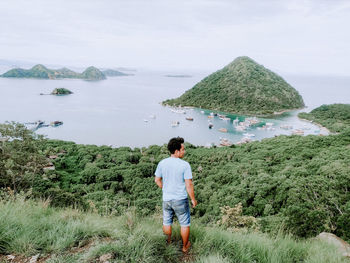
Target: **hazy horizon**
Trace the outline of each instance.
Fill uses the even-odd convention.
[[[1,1],[0,6],[0,60],[15,61],[37,64],[64,66],[76,68],[85,68],[91,65],[101,68],[111,68],[122,67],[153,70],[176,71],[198,71],[213,72],[223,67],[239,56],[248,56],[268,68],[281,74],[304,74],[349,76],[347,66],[350,56],[348,45],[350,38],[346,28],[350,21],[350,2],[341,0],[330,1],[324,0],[294,0],[287,3],[280,1],[252,1],[206,0],[178,1],[162,0],[140,1],[136,0],[126,1],[103,0],[99,2],[78,0],[57,2],[40,0],[27,1],[23,0]]]

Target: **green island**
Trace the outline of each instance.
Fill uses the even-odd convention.
[[[73,92],[65,88],[55,88],[51,93],[51,95],[66,95],[73,94]]]
[[[134,74],[130,74],[124,73],[123,72],[111,69],[106,69],[108,70],[103,70],[102,72],[105,76],[110,77],[125,76],[131,76]]]
[[[332,104],[330,105],[322,105],[319,107],[314,109],[309,113],[302,112],[298,114],[299,118],[314,122],[320,124],[328,129],[332,132],[342,132],[350,127],[350,104]]]
[[[207,109],[246,115],[254,115],[263,116],[281,113],[285,111],[302,108],[305,106],[302,98],[298,92],[284,80],[284,79],[248,57],[237,57],[234,61],[223,68],[211,74],[198,83],[191,89],[187,91],[180,97],[163,101],[163,105],[180,106],[192,106]]]
[[[0,228],[0,253],[4,255],[13,254],[24,257],[40,254],[51,262],[100,262],[102,257],[109,257],[110,262],[180,262],[184,261],[179,250],[180,239],[179,226],[175,227],[173,244],[166,246],[161,227],[161,190],[154,184],[154,172],[159,161],[168,156],[166,145],[137,148],[82,145],[71,142],[45,139],[17,123],[0,124],[1,151],[0,160],[0,217],[2,224]],[[349,262],[332,247],[313,238],[322,232],[330,232],[350,242],[350,182],[348,178],[350,171],[350,128],[344,128],[337,134],[325,136],[280,136],[237,146],[204,148],[186,143],[186,160],[191,164],[198,206],[192,210],[193,222],[191,233],[192,250],[185,260],[194,262]],[[347,108],[341,106],[339,116],[345,116]],[[328,119],[328,114],[319,115],[319,120]],[[342,121],[348,122],[350,117]]]
[[[70,78],[74,79],[95,80],[102,80],[107,78],[100,70],[93,66],[89,67],[84,71],[80,73],[75,72],[67,68],[57,69],[49,69],[42,65],[38,64],[28,70],[20,68],[11,69],[0,76],[7,78],[27,78],[50,79],[57,79]]]

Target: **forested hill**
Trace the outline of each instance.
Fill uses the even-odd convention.
[[[300,118],[315,122],[320,124],[328,129],[333,132],[340,132],[345,130],[350,127],[350,104],[333,104],[329,105],[323,105],[313,110],[309,113],[298,113]]]
[[[12,78],[30,78],[49,79],[53,79],[72,78],[76,79],[95,80],[101,80],[106,78],[104,74],[98,69],[94,67],[89,67],[82,73],[78,73],[71,70],[67,68],[57,69],[50,69],[40,64],[39,64],[27,70],[26,69],[18,68],[12,69],[1,75],[1,77]]]
[[[179,98],[166,100],[162,104],[202,107],[202,108],[242,114],[267,115],[276,112],[304,107],[304,103],[302,98],[298,92],[284,80],[284,79],[248,57],[238,57],[231,63],[226,66],[222,69],[208,76],[198,83],[191,89],[187,91]]]

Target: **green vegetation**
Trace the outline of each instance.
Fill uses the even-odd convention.
[[[244,216],[252,216],[258,219],[260,231],[273,233],[281,228],[285,231],[301,237],[312,237],[323,231],[335,233],[339,237],[350,240],[349,222],[350,212],[349,180],[350,168],[350,129],[338,135],[322,136],[281,136],[235,147],[207,148],[197,147],[187,144],[186,160],[190,162],[193,170],[197,198],[199,203],[193,213],[197,221],[209,225],[215,225],[221,217],[221,207],[228,206],[232,208],[242,202]],[[81,145],[69,142],[50,140],[33,140],[29,138],[29,131],[25,131],[25,137],[21,137],[23,132],[19,126],[12,131],[8,126],[0,125],[0,135],[11,139],[2,143],[2,149],[6,154],[0,155],[0,170],[1,176],[0,187],[26,191],[31,190],[31,197],[40,198],[51,198],[51,205],[63,207],[72,205],[85,209],[91,209],[103,215],[123,215],[129,206],[136,206],[139,215],[148,215],[153,213],[157,206],[161,206],[161,190],[156,187],[153,175],[159,161],[169,155],[165,145],[131,149],[127,147],[113,148],[105,146]],[[48,157],[53,155],[58,156],[53,160],[56,170],[44,172],[39,166],[27,172],[35,160],[42,156]]]
[[[161,229],[161,190],[154,184],[154,172],[159,161],[168,156],[166,145],[131,149],[127,147],[113,148],[105,146],[80,145],[70,142],[43,139],[16,122],[0,124],[0,229],[0,253],[28,256],[40,253],[47,257],[47,262],[95,262],[101,255],[110,254],[111,261],[176,262],[183,260],[180,250],[181,240],[178,225],[174,231],[173,244],[166,247]],[[344,128],[340,134],[325,136],[281,136],[238,146],[214,148],[204,148],[186,144],[187,153],[185,159],[191,163],[198,206],[192,210],[193,220],[191,239],[193,249],[187,260],[194,262],[346,262],[337,255],[335,250],[313,239],[293,239],[313,237],[324,231],[333,233],[346,240],[350,241],[350,198],[349,194],[350,154],[350,128]],[[343,111],[336,118],[344,123],[348,121]],[[44,169],[51,161],[55,166],[55,170]],[[79,210],[66,209],[72,206]],[[48,201],[33,201],[39,199]]]
[[[41,174],[42,168],[48,163],[45,157],[40,151],[39,146],[43,141],[43,138],[35,135],[32,131],[25,129],[24,125],[13,123],[0,124],[0,138],[7,139],[11,141],[0,140],[0,184],[1,188],[9,188],[16,193],[17,189],[22,190],[28,189],[32,186],[34,178]]]
[[[282,111],[305,107],[302,98],[297,91],[286,82],[279,76],[251,59],[247,57],[239,57],[222,69],[210,75],[197,84],[178,98],[164,101],[163,104],[172,105],[193,106],[208,109],[242,114],[255,115],[267,115]]]
[[[206,227],[196,224],[192,224],[191,242],[193,246],[189,255],[184,257],[180,251],[181,240],[179,226],[175,223],[172,245],[166,245],[165,240],[161,227],[161,216],[159,212],[145,218],[141,218],[136,215],[133,209],[129,209],[123,216],[115,217],[103,217],[94,213],[86,213],[73,209],[61,209],[49,207],[49,200],[36,202],[29,200],[25,201],[23,196],[12,197],[5,194],[0,202],[0,260],[2,254],[6,255],[11,254],[24,260],[20,262],[29,262],[30,256],[40,254],[40,259],[45,259],[45,262],[100,262],[100,256],[108,256],[110,262],[183,262],[184,260],[194,262],[275,262],[286,263],[299,262],[336,263],[347,262],[345,258],[340,257],[334,248],[316,240],[297,241],[289,236],[279,236],[273,237],[257,232],[228,232],[216,227]]]
[[[72,94],[73,92],[67,89],[63,88],[56,88],[50,93],[53,95],[65,95]]]
[[[331,105],[323,105],[313,110],[309,113],[298,113],[298,117],[314,122],[318,123],[327,128],[333,132],[342,132],[350,127],[350,104],[333,104]]]
[[[133,74],[127,74],[116,70],[108,69],[107,70],[103,70],[102,72],[105,76],[109,77],[122,76],[128,76]]]
[[[86,69],[83,73],[77,73],[69,69],[65,68],[55,70],[46,68],[45,66],[39,64],[28,70],[18,68],[10,70],[5,73],[1,75],[1,77],[12,78],[30,78],[51,79],[74,78],[74,79],[97,80],[105,79],[104,75],[101,71],[94,67],[90,67]]]
[[[82,78],[88,80],[101,80],[106,79],[106,76],[98,69],[95,67],[91,66],[87,68],[81,75]]]

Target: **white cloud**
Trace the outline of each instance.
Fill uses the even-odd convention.
[[[348,45],[350,37],[345,28],[350,21],[349,15],[350,5],[347,1],[306,0],[282,1],[265,1],[193,0],[181,1],[163,0],[141,1],[132,0],[126,1],[85,1],[9,0],[0,2],[0,42],[1,58],[31,60],[44,63],[70,65],[124,66],[186,69],[191,68],[216,70],[240,55],[247,55],[270,68],[280,71],[343,74],[348,74],[346,66],[350,58]]]

